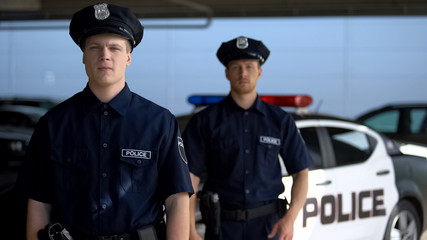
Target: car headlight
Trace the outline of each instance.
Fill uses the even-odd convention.
[[[8,144],[9,149],[13,152],[21,152],[25,150],[25,143],[24,145],[23,141],[17,140],[11,140]]]

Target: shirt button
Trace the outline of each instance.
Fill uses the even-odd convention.
[[[247,116],[249,115],[249,112],[245,111],[247,112],[244,112],[244,115]]]
[[[106,111],[104,111],[104,115],[107,116],[108,114],[108,112]]]
[[[102,204],[101,208],[104,210],[107,208],[107,204]]]
[[[245,173],[247,175],[251,172],[248,170],[246,170]]]
[[[138,158],[137,163],[139,165],[143,164],[142,163],[142,160],[139,160]]]
[[[105,178],[107,177],[107,173],[103,172],[105,173],[102,173],[102,177]]]
[[[247,188],[245,191],[246,194],[249,194],[250,192],[249,188],[248,190]]]
[[[248,129],[244,129],[244,133],[248,133],[250,131]]]
[[[104,104],[103,107],[105,109],[109,108],[108,107],[108,105]]]
[[[249,148],[248,150],[247,148],[245,151],[246,154],[249,154],[250,152]]]
[[[106,143],[104,143],[102,144],[103,148],[107,148],[108,146],[108,144]]]

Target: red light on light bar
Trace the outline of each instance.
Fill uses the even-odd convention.
[[[312,102],[313,101],[311,97],[312,96],[304,95],[298,95],[286,96],[280,95],[282,96],[265,95],[261,95],[260,98],[264,101],[274,105],[280,106],[297,107],[301,108],[309,106]]]

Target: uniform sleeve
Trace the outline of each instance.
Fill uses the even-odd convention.
[[[41,202],[50,203],[52,198],[52,192],[50,191],[49,170],[50,148],[50,144],[47,125],[43,117],[39,122],[33,133],[26,152],[26,156],[15,186],[21,194],[28,198],[34,199]]]
[[[176,193],[184,192],[188,192],[190,195],[194,193],[191,182],[183,141],[180,135],[177,120],[172,115],[168,131],[167,140],[160,151],[161,161],[159,161],[158,191],[163,199],[166,199],[167,197]]]
[[[186,153],[190,172],[199,177],[200,177],[205,170],[205,158],[206,146],[205,148],[206,140],[203,138],[200,119],[196,113],[190,120],[183,134],[183,139],[186,145]]]
[[[291,115],[287,115],[284,119],[282,124],[285,126],[281,129],[284,129],[283,136],[283,143],[282,148],[280,154],[283,159],[284,163],[289,174],[293,174],[310,167],[312,163],[311,158],[308,152],[304,141]]]

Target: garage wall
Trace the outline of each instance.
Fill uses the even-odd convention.
[[[222,41],[227,41],[240,35],[244,35],[262,40],[271,51],[270,57],[263,67],[263,75],[258,86],[258,91],[263,94],[289,94],[302,93],[312,95],[315,101],[309,109],[349,117],[353,117],[371,108],[391,102],[423,101],[427,102],[427,67],[427,17],[309,17],[307,18],[225,18],[213,19],[208,28],[147,28],[142,43],[133,52],[132,63],[128,70],[126,78],[132,90],[165,107],[177,115],[190,112],[193,107],[186,103],[187,96],[195,93],[220,94],[228,94],[228,83],[224,76],[224,68],[216,58],[215,54]],[[30,25],[37,26],[64,26],[40,30],[0,30],[0,95],[14,95],[47,96],[64,99],[84,88],[87,80],[82,62],[82,53],[68,35],[68,21],[54,22],[17,23],[0,22],[0,26]],[[197,20],[181,20],[162,20],[162,24],[190,24]],[[161,20],[142,20],[143,25],[152,26]]]

